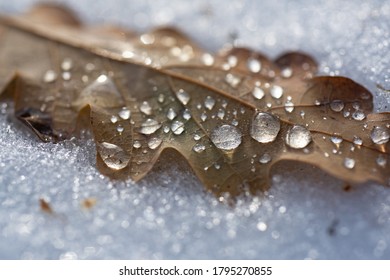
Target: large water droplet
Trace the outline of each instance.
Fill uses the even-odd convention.
[[[179,100],[183,105],[187,105],[190,100],[190,96],[187,92],[182,89],[179,89],[176,93],[176,95]]]
[[[128,164],[130,160],[130,155],[120,147],[114,144],[109,143],[105,142],[101,142],[103,143],[98,143],[97,148],[97,150],[101,157],[104,163],[110,168],[115,170],[119,170],[125,168]]]
[[[344,102],[340,100],[333,100],[332,102],[331,100],[330,106],[331,110],[333,110],[335,112],[341,112],[344,108]]]
[[[160,138],[155,137],[151,138],[148,142],[148,146],[149,148],[154,150],[154,149],[158,148],[161,144],[162,143],[162,139]]]
[[[273,85],[270,90],[270,93],[273,98],[278,99],[282,97],[283,95],[283,88],[277,85]]]
[[[389,129],[382,127],[374,127],[371,132],[370,136],[372,140],[375,144],[384,144],[388,142],[389,141],[390,135]]]
[[[232,150],[238,147],[241,143],[241,139],[242,135],[240,131],[235,127],[230,125],[224,125],[214,128],[211,134],[211,140],[217,148],[224,150]]]
[[[171,131],[176,135],[181,135],[179,134],[183,133],[184,129],[184,123],[180,121],[174,121],[171,126]]]
[[[265,164],[270,162],[272,160],[272,156],[271,158],[270,154],[266,153],[264,154],[261,156],[260,155],[259,161],[261,164]]]
[[[122,120],[127,120],[129,119],[131,115],[131,111],[126,107],[123,107],[119,112],[118,114],[120,118],[124,119]]]
[[[247,66],[250,71],[250,72],[255,73],[256,73],[260,72],[261,68],[261,62],[257,59],[253,58],[249,58],[247,62]]]
[[[212,110],[215,104],[215,99],[210,96],[207,96],[204,102],[205,109],[206,107],[208,110]]]
[[[359,110],[357,110],[352,114],[352,118],[356,120],[360,121],[366,118],[366,116],[363,111]]]
[[[344,166],[348,169],[353,169],[355,166],[355,160],[351,158],[348,158],[348,157],[344,159]]]
[[[205,146],[203,144],[197,143],[193,146],[193,151],[197,152],[195,153],[200,153],[204,151],[205,150]]]
[[[292,148],[297,149],[301,149],[306,147],[311,141],[312,140],[310,131],[305,128],[305,127],[298,125],[294,125],[288,132],[286,136],[286,144]]]
[[[169,120],[173,120],[177,115],[175,111],[171,108],[169,108],[167,113],[167,117]]]
[[[143,134],[148,135],[152,134],[158,130],[162,125],[155,120],[153,119],[148,119],[142,123],[140,128],[139,132]]]
[[[257,87],[257,86],[253,88],[252,93],[253,97],[259,100],[261,100],[264,96],[265,95],[263,90],[259,87]]]
[[[260,112],[254,116],[252,122],[250,132],[251,137],[257,141],[261,143],[268,143],[274,141],[278,134],[280,130],[280,123],[279,119],[275,116],[268,113]]]
[[[148,102],[146,101],[145,101],[141,104],[140,109],[140,111],[145,114],[147,115],[151,115],[152,113],[152,108]]]
[[[57,73],[53,70],[49,70],[47,71],[46,71],[43,77],[43,81],[46,83],[51,83],[55,81],[56,81],[57,77]]]

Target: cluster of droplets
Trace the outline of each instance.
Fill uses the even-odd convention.
[[[71,78],[71,71],[74,65],[73,64],[73,60],[69,58],[64,58],[60,65],[61,71],[61,78],[65,81],[69,81]],[[49,69],[43,74],[43,78],[42,79],[44,83],[53,83],[57,80],[59,75],[58,74],[55,70],[51,69]]]

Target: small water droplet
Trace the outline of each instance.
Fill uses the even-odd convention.
[[[115,170],[119,170],[125,168],[128,164],[130,160],[130,155],[120,147],[114,144],[109,143],[105,142],[101,142],[103,143],[98,143],[97,148],[97,150],[101,157],[104,163],[110,168]]]
[[[278,134],[280,130],[280,123],[279,119],[275,116],[271,114],[262,112],[257,112],[254,117],[251,124],[250,134],[252,138],[261,143],[268,143],[274,141]]]
[[[231,123],[233,126],[237,126],[238,124],[238,120],[234,119],[233,119]]]
[[[107,82],[108,78],[108,76],[103,74],[101,75],[95,80],[99,83],[103,83]]]
[[[224,150],[233,150],[237,148],[241,143],[241,139],[242,135],[240,131],[235,127],[230,125],[223,125],[214,128],[211,134],[211,140],[217,148]]]
[[[354,136],[353,141],[354,144],[360,146],[363,144],[363,141],[360,137]]]
[[[257,59],[253,58],[249,58],[247,62],[247,66],[250,71],[250,72],[255,73],[256,73],[260,72],[261,68],[261,62]]]
[[[228,73],[225,77],[226,84],[227,82],[229,86],[230,85],[233,88],[237,88],[241,81],[241,78],[234,75],[230,73]]]
[[[153,119],[148,119],[142,123],[139,132],[146,135],[154,134],[152,133],[156,132],[159,128],[160,129],[162,125],[155,120]]]
[[[56,81],[57,77],[57,73],[53,70],[49,70],[47,71],[46,71],[43,77],[43,81],[46,83],[51,83],[55,81]]]
[[[293,112],[294,108],[294,104],[293,102],[288,100],[288,101],[285,102],[285,106],[284,107],[286,112],[290,113]]]
[[[263,222],[259,222],[257,225],[257,229],[262,232],[266,231],[267,229],[267,224]]]
[[[259,161],[261,164],[265,164],[270,162],[272,159],[273,158],[269,155],[271,154],[265,153],[261,156],[260,155]]]
[[[193,146],[193,151],[196,151],[194,152],[199,153],[203,152],[206,148],[203,144],[197,143]]]
[[[343,142],[343,138],[339,136],[335,135],[330,137],[331,142],[337,145]]]
[[[347,118],[350,116],[350,111],[345,110],[343,111],[343,115],[346,119]]]
[[[85,68],[85,71],[89,73],[93,71],[94,69],[95,71],[95,65],[92,63],[87,63],[84,68]]]
[[[131,111],[126,107],[123,107],[119,112],[118,114],[120,118],[124,119],[122,120],[127,120],[129,119],[131,115]]]
[[[209,66],[213,65],[214,63],[214,58],[211,54],[207,53],[205,53],[201,56],[203,57],[201,58],[204,65]]]
[[[153,150],[157,148],[161,145],[162,141],[162,139],[160,138],[155,137],[151,138],[148,142],[148,147]]]
[[[134,148],[139,149],[141,146],[141,142],[140,142],[136,140],[135,142],[134,140],[133,146]]]
[[[110,120],[114,125],[118,120],[119,119],[115,116],[111,116]]]
[[[143,44],[148,45],[153,44],[155,40],[155,39],[154,35],[150,34],[149,34],[145,33],[147,34],[143,34],[140,36],[140,40]]]
[[[120,134],[124,131],[124,127],[123,126],[119,124],[116,129],[119,134],[120,132]]]
[[[121,55],[122,55],[123,58],[128,59],[133,58],[135,55],[133,51],[128,50],[124,50]]]
[[[219,109],[217,115],[219,119],[223,120],[225,115],[225,110],[221,109]]]
[[[278,99],[282,97],[283,95],[283,88],[277,85],[273,85],[270,90],[270,93],[273,98]]]
[[[192,115],[191,117],[191,113],[189,109],[185,109],[182,114],[183,118],[186,120],[187,120],[191,119]]]
[[[321,101],[319,100],[315,100],[314,103],[316,106],[320,106],[321,105]]]
[[[159,94],[158,98],[158,102],[161,103],[163,103],[165,100],[165,95],[163,94]]]
[[[190,100],[190,96],[187,92],[182,89],[179,89],[176,93],[176,95],[179,100],[183,105],[187,105]]]
[[[380,127],[374,127],[371,132],[370,136],[373,143],[378,144],[385,144],[389,141],[390,135],[389,129],[388,128]]]
[[[355,160],[351,158],[346,157],[344,160],[344,166],[348,169],[353,169],[355,166]]]
[[[71,73],[69,72],[63,72],[62,75],[62,79],[65,81],[69,81],[71,78]]]
[[[292,148],[297,149],[301,149],[306,147],[311,141],[312,140],[310,131],[305,128],[305,127],[299,125],[295,125],[287,132],[286,139],[286,144]]]
[[[227,59],[227,61],[230,67],[235,67],[237,65],[238,61],[237,57],[233,55],[230,55]]]
[[[194,134],[193,138],[196,142],[197,141],[201,139],[201,136],[198,134]]]
[[[377,157],[376,161],[377,165],[379,165],[381,167],[385,167],[387,163],[387,159],[386,159],[385,155],[381,154]]]
[[[171,126],[171,130],[175,135],[179,135],[184,132],[185,126],[184,128],[184,123],[180,121],[174,121]]]
[[[169,108],[167,113],[167,117],[169,120],[173,120],[177,115],[175,111],[171,108]]]
[[[302,111],[300,113],[301,118],[304,119],[305,117],[305,113],[306,112]]]
[[[283,68],[281,72],[281,76],[284,78],[288,78],[292,77],[293,72],[292,68],[288,67],[284,68]]]
[[[142,103],[140,107],[140,111],[145,114],[147,115],[151,115],[152,113],[152,108],[148,102],[146,101],[142,102]]]
[[[359,110],[357,110],[352,114],[352,118],[356,120],[360,121],[366,118],[366,117],[363,111]]]
[[[210,96],[207,96],[204,102],[205,109],[206,107],[208,110],[212,110],[215,104],[215,99]]]
[[[333,100],[332,102],[331,100],[330,106],[331,110],[333,110],[335,112],[341,112],[344,108],[344,102],[340,100]]]
[[[216,163],[215,162],[214,167],[217,171],[218,170],[221,168],[220,164]]]
[[[260,100],[264,97],[265,93],[264,92],[261,88],[256,86],[256,87],[253,88],[252,93],[253,97],[259,100]]]
[[[166,124],[163,128],[163,132],[165,133],[169,133],[170,131],[170,127],[167,125]]]
[[[64,71],[70,71],[72,69],[73,65],[73,61],[69,58],[65,58],[62,62],[61,65],[61,69]]]
[[[207,120],[207,114],[204,112],[203,112],[200,117],[203,122]]]

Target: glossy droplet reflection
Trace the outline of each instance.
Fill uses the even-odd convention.
[[[273,85],[270,90],[270,93],[272,97],[276,99],[280,99],[283,95],[283,88],[277,85]]]
[[[223,125],[215,128],[213,130],[211,134],[211,140],[217,148],[224,150],[233,150],[237,148],[241,143],[242,134],[241,133],[236,127],[229,125]]]
[[[176,95],[179,100],[183,105],[187,105],[190,100],[190,96],[187,92],[182,89],[179,89],[176,93]]]
[[[344,159],[344,163],[343,163],[346,168],[349,169],[353,169],[355,166],[355,160],[351,158],[348,158],[348,157]]]
[[[285,140],[287,145],[295,149],[301,149],[306,147],[311,141],[312,140],[310,131],[305,128],[305,127],[298,125],[294,125],[288,132]]]
[[[270,154],[266,153],[264,154],[261,156],[260,155],[259,161],[261,164],[265,164],[270,162],[272,160],[272,156],[271,158]]]
[[[161,144],[162,143],[162,139],[160,138],[155,137],[151,138],[148,142],[148,146],[149,148],[154,150],[154,149],[158,148]]]
[[[388,128],[380,127],[379,126],[373,128],[370,135],[372,141],[376,144],[385,144],[389,141],[390,135],[389,129]]]
[[[264,96],[265,95],[263,90],[259,87],[257,87],[257,86],[253,88],[252,93],[253,97],[256,99],[261,100]]]
[[[124,107],[119,111],[119,113],[118,114],[120,118],[124,119],[122,120],[127,120],[129,119],[131,115],[131,111],[128,108]]]
[[[340,100],[333,100],[330,104],[330,108],[335,112],[341,112],[344,108],[344,102]]]
[[[280,130],[280,123],[279,119],[275,116],[268,113],[260,112],[256,113],[252,121],[250,130],[250,134],[253,139],[261,143],[268,143],[274,141],[278,134]]]
[[[139,132],[143,134],[148,135],[155,133],[162,125],[160,123],[153,119],[148,119],[142,123],[140,128],[139,131]]]
[[[130,155],[120,147],[114,144],[109,143],[105,142],[101,142],[103,143],[98,143],[97,148],[97,150],[104,163],[110,168],[115,170],[119,170],[125,168],[128,164],[130,160]]]

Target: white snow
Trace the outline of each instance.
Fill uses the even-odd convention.
[[[150,176],[138,183],[126,182],[113,182],[98,173],[95,167],[95,147],[88,134],[82,140],[74,139],[58,144],[42,143],[12,116],[12,104],[1,105],[0,126],[0,259],[11,259],[200,259],[390,259],[390,188],[373,184],[354,186],[350,192],[343,191],[343,183],[312,167],[303,165],[279,166],[273,171],[273,186],[265,196],[240,198],[235,207],[224,205],[203,190],[202,185],[188,168],[180,162],[167,165],[162,160]],[[169,24],[179,27],[207,49],[214,51],[235,38],[236,43],[254,48],[273,58],[287,50],[301,50],[314,56],[319,61],[321,74],[348,76],[374,92],[377,110],[386,111],[390,103],[389,92],[379,89],[376,84],[390,90],[390,1],[312,1],[308,0],[292,1],[185,1],[175,0],[153,1],[136,1],[66,0],[88,23],[117,23],[142,31],[154,26]],[[8,1],[0,0],[0,12],[22,12],[35,1],[31,0]],[[54,217],[39,210],[39,198],[45,198],[56,212]],[[84,198],[97,198],[97,204],[89,211],[79,205]]]

